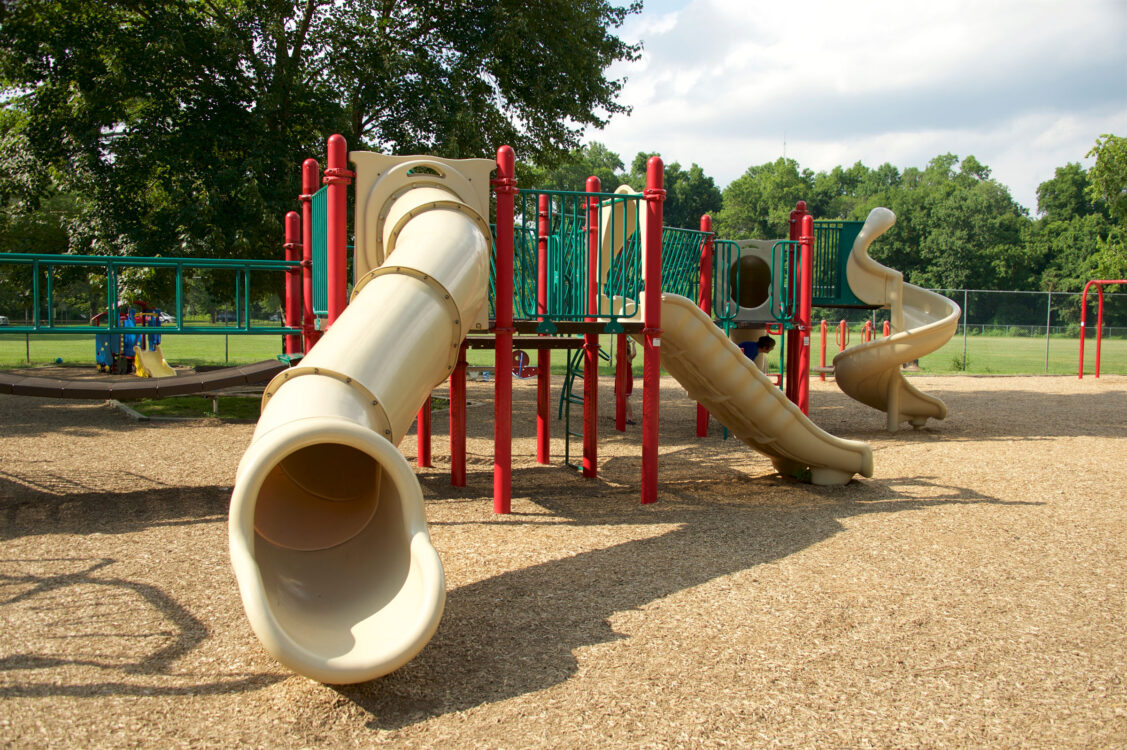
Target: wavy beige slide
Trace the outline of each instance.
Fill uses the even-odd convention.
[[[349,305],[298,367],[281,372],[264,391],[262,415],[237,471],[229,518],[229,551],[246,613],[257,638],[274,658],[295,671],[325,683],[354,683],[379,677],[405,664],[425,646],[437,628],[446,601],[443,568],[427,531],[421,488],[409,464],[396,447],[429,394],[453,370],[464,335],[487,311],[490,245],[489,182],[492,160],[449,160],[351,153],[356,169],[356,266],[362,274]]]
[[[857,473],[869,478],[873,472],[872,450],[866,443],[836,437],[825,432],[807,418],[690,299],[674,294],[664,294],[662,305],[661,359],[663,367],[685,387],[690,397],[701,403],[736,436],[752,448],[768,456],[781,474],[805,478],[817,485],[839,485],[847,483]]]
[[[889,308],[891,315],[891,335],[849,348],[837,355],[833,361],[835,379],[842,391],[860,402],[887,413],[887,428],[894,432],[904,420],[916,427],[924,426],[928,418],[945,419],[947,407],[940,399],[920,391],[905,378],[900,369],[901,365],[936,351],[949,341],[956,331],[961,312],[959,306],[947,298],[903,281],[903,273],[883,266],[868,255],[869,245],[895,223],[895,214],[886,208],[875,208],[870,213],[855,242],[847,264],[847,280],[854,294],[865,303]]]

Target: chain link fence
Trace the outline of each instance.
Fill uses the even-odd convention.
[[[937,373],[963,372],[977,374],[1078,374],[1082,293],[1076,292],[1041,292],[947,289],[933,289],[957,303],[963,312],[956,333],[944,347],[918,362],[921,371]],[[819,322],[824,319],[828,322],[827,361],[842,348],[840,321],[845,320],[847,328],[845,346],[852,346],[864,340],[866,321],[878,338],[889,315],[889,310],[852,310],[836,308],[815,308],[813,318],[815,326],[814,357],[819,358]],[[1127,293],[1109,288],[1104,293],[1104,324],[1101,351],[1101,374],[1127,374]],[[1098,294],[1093,289],[1089,292],[1085,339],[1085,374],[1094,373]]]

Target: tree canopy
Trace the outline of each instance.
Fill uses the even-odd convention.
[[[453,157],[489,156],[500,143],[511,143],[523,157],[552,165],[577,144],[582,130],[624,110],[617,98],[623,83],[606,75],[611,63],[635,58],[639,47],[625,43],[613,32],[641,3],[620,7],[606,0],[478,0],[359,0],[343,3],[326,0],[25,0],[0,6],[0,74],[4,176],[0,177],[0,197],[9,211],[33,210],[43,198],[63,192],[74,200],[66,222],[69,248],[85,252],[255,257],[276,255],[282,215],[298,192],[300,160],[323,150],[324,137],[339,131],[355,146],[394,152],[424,152]]]

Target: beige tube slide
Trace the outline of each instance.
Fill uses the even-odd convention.
[[[839,485],[847,483],[856,473],[871,478],[873,471],[872,451],[866,443],[836,437],[825,432],[807,418],[742,352],[709,317],[687,298],[666,293],[662,302],[662,366],[684,386],[691,398],[701,403],[736,436],[750,447],[768,456],[779,473],[806,479],[817,485]]]
[[[461,342],[472,324],[486,316],[491,235],[487,224],[491,160],[447,160],[356,152],[349,155],[356,167],[356,283],[350,305],[297,367],[283,372],[265,390],[261,418],[237,472],[229,518],[230,552],[244,607],[253,630],[271,656],[297,672],[325,683],[354,683],[379,677],[405,664],[425,646],[438,626],[445,600],[444,570],[427,532],[421,489],[409,464],[396,447],[429,393],[453,370]]]
[[[942,347],[955,333],[961,312],[957,304],[940,295],[905,282],[902,273],[883,266],[868,255],[869,245],[895,223],[895,214],[886,208],[875,208],[870,213],[855,242],[847,264],[847,280],[855,295],[865,303],[889,308],[891,315],[891,335],[849,348],[837,355],[833,362],[835,379],[842,391],[860,402],[887,413],[887,428],[894,432],[904,420],[916,427],[923,426],[928,418],[943,419],[948,415],[946,405],[936,397],[921,392],[906,379],[900,369],[901,365],[931,353]]]

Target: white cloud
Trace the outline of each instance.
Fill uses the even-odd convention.
[[[629,77],[621,100],[634,108],[631,117],[616,116],[605,130],[588,133],[629,160],[636,151],[659,151],[667,161],[697,162],[723,186],[750,167],[781,156],[785,136],[787,155],[816,171],[861,160],[871,166],[888,161],[901,167],[922,165],[939,153],[973,154],[990,167],[1021,204],[1034,208],[1036,186],[1066,162],[1081,160],[1101,132],[1127,133],[1127,6],[1119,0],[1084,0],[1066,3],[1049,0],[869,0],[863,3],[811,0],[800,5],[742,0],[663,0],[656,11],[632,19],[623,30],[625,37],[646,42],[643,58],[614,72]]]

